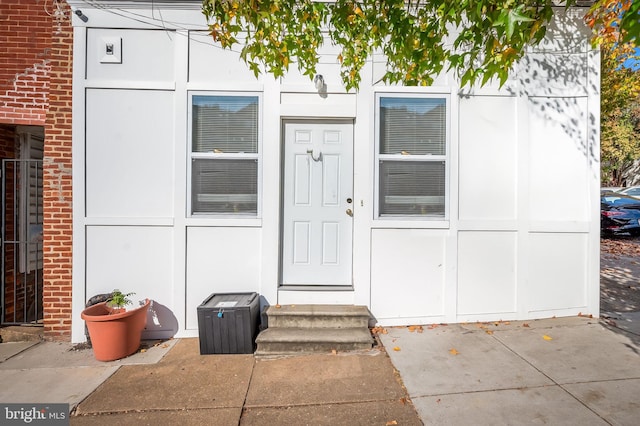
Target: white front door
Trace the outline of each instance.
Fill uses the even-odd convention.
[[[289,121],[284,123],[284,195],[283,200],[282,285],[324,285],[339,286],[352,285],[352,231],[353,209],[353,123],[349,121]]]

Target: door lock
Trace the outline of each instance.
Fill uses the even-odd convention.
[[[352,209],[347,209],[346,212],[346,214],[350,216],[351,217],[353,217],[353,213]]]

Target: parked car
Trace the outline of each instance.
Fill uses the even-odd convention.
[[[623,187],[602,187],[601,190],[601,192],[618,192],[623,189],[625,188]]]
[[[640,198],[640,186],[630,186],[632,187],[623,188],[617,191],[618,192],[622,194],[628,195],[636,198]]]
[[[610,235],[624,233],[628,233],[633,236],[640,236],[640,199],[627,195],[614,192],[603,192],[601,195],[601,233]]]

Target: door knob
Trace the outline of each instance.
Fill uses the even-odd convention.
[[[346,211],[347,215],[351,216],[352,217],[353,217],[353,213],[352,209],[347,209]]]

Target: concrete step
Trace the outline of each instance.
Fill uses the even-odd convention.
[[[368,328],[370,315],[368,308],[366,306],[344,305],[272,305],[267,308],[266,312],[268,327],[273,328],[291,327],[298,328],[358,328],[356,327]]]
[[[35,341],[40,341],[44,340],[44,330],[42,326],[34,325],[35,326],[28,325],[23,326],[4,326],[0,328],[0,342],[12,342]]]
[[[257,349],[255,355],[265,355],[296,354],[303,353],[328,353],[334,350],[339,351],[366,350],[371,349],[374,342],[368,328],[311,328],[288,327],[284,328],[269,328],[261,332],[256,339]]]

